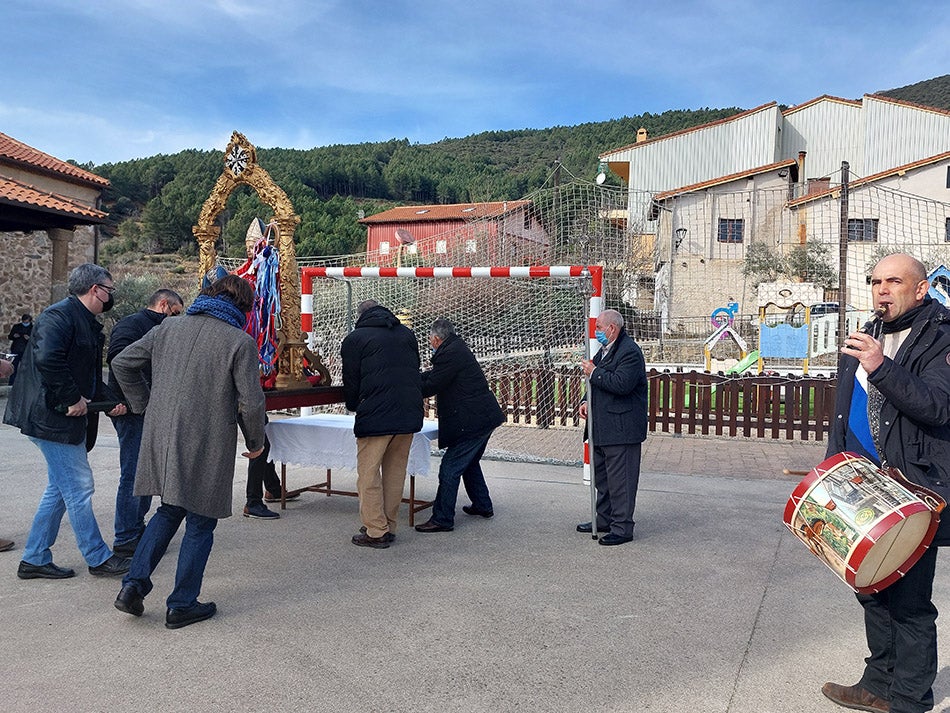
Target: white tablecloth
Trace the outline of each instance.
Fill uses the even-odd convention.
[[[354,415],[319,414],[308,416],[270,421],[265,428],[271,445],[269,460],[285,463],[312,466],[321,466],[329,469],[344,468],[356,470],[356,439],[353,433]],[[438,437],[438,421],[425,420],[421,431],[413,435],[406,475],[428,475],[431,449],[430,443]]]

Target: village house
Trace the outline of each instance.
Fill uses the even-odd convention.
[[[852,192],[847,221],[848,249],[846,303],[861,307],[867,302],[866,275],[870,265],[881,253],[909,249],[933,266],[945,261],[950,215],[950,112],[875,95],[866,95],[859,101],[826,96],[783,110],[773,102],[725,119],[651,139],[641,130],[635,143],[601,154],[601,164],[624,180],[628,193],[627,220],[632,229],[655,238],[655,307],[668,331],[677,319],[708,314],[731,298],[741,304],[743,313],[756,312],[757,280],[742,271],[750,245],[761,243],[782,255],[798,246],[817,245],[836,271],[840,229],[842,166],[846,162]]]
[[[549,238],[533,212],[531,200],[506,201],[459,204],[397,207],[360,220],[367,228],[367,263],[375,262],[382,266],[395,266],[405,263],[435,265],[516,265],[537,262],[544,256],[550,244]]]
[[[98,227],[108,216],[99,209],[102,193],[109,185],[108,180],[40,151],[0,132],[0,234],[6,258],[0,264],[0,336],[4,340],[10,327],[24,313],[37,314],[50,304],[66,296],[66,282],[70,269],[85,262],[94,262],[98,256]]]

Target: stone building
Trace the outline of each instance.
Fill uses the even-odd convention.
[[[74,267],[85,262],[95,262],[98,257],[98,227],[108,215],[99,209],[102,191],[109,186],[108,180],[31,147],[0,132],[0,243],[3,247],[4,259],[0,260],[0,343],[4,351],[7,347],[6,337],[11,325],[24,313],[36,315],[51,303],[65,297],[68,273]]]

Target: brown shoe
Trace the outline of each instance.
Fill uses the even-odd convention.
[[[890,709],[889,702],[871,693],[857,684],[852,686],[843,686],[839,684],[829,682],[824,684],[821,690],[824,695],[837,704],[847,708],[875,713],[889,713]]]
[[[15,544],[13,540],[0,539],[0,552],[4,552],[13,549]]]

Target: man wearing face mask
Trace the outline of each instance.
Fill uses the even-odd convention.
[[[603,346],[591,360],[582,360],[582,368],[589,381],[589,391],[579,409],[581,418],[590,418],[588,433],[594,472],[594,483],[597,491],[596,506],[597,521],[578,524],[576,530],[583,533],[606,532],[599,540],[600,545],[610,546],[623,544],[633,539],[634,513],[640,471],[641,445],[647,434],[647,383],[644,358],[641,349],[626,332],[622,315],[615,310],[605,310],[597,317],[595,337]]]
[[[37,318],[30,342],[20,366],[19,375],[10,393],[3,422],[18,428],[38,447],[47,463],[48,484],[39,504],[24,550],[17,574],[20,579],[63,579],[75,576],[74,569],[59,567],[52,562],[51,546],[55,543],[63,515],[67,512],[77,543],[91,574],[99,576],[118,576],[129,570],[129,560],[114,555],[103,540],[92,508],[93,476],[87,457],[87,421],[90,402],[115,402],[114,394],[102,383],[101,370],[103,341],[102,328],[96,316],[112,308],[114,288],[111,274],[101,266],[86,263],[71,270],[68,279],[69,297],[50,306]],[[126,406],[118,404],[109,411],[110,416],[125,414]]]
[[[112,419],[119,440],[120,468],[120,477],[116,496],[114,553],[126,557],[131,557],[145,528],[144,518],[150,507],[151,498],[132,495],[145,418],[144,414],[127,413]],[[145,308],[118,321],[110,334],[107,356],[108,365],[126,347],[141,338],[169,316],[179,316],[183,309],[183,300],[179,294],[169,289],[159,289],[150,298]],[[109,386],[119,399],[124,402],[125,398],[114,374],[110,371]],[[145,376],[150,381],[150,369]]]

